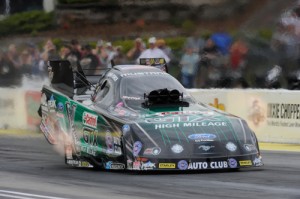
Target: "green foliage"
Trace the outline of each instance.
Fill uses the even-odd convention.
[[[167,45],[174,51],[178,51],[182,50],[182,48],[185,42],[186,38],[184,37],[177,37],[175,38],[166,38],[165,40]]]
[[[173,16],[175,17],[171,17],[169,23],[174,26],[178,28],[180,28],[181,27],[183,23],[183,19],[179,17]]]
[[[30,33],[34,35],[39,31],[45,30],[49,29],[53,27],[53,20],[54,16],[53,13],[46,13],[42,11],[32,11],[28,12],[19,13],[12,15],[5,19],[1,21],[0,22],[0,36],[5,36],[10,34],[23,33]]]
[[[187,32],[187,33],[195,31],[196,27],[196,25],[193,21],[189,20],[185,20],[182,24],[182,27],[183,31]]]
[[[262,39],[267,40],[265,41],[270,41],[272,37],[273,31],[270,29],[262,29],[258,31],[258,36]]]
[[[52,41],[54,45],[55,45],[57,49],[59,49],[63,46],[63,42],[62,39],[58,38],[53,38]]]
[[[186,38],[182,37],[177,37],[175,38],[164,38],[166,42],[166,43],[173,51],[177,51],[181,50]],[[134,40],[118,40],[113,42],[113,46],[120,46],[122,47],[122,51],[123,53],[127,53],[132,47],[133,49],[134,44]],[[147,44],[146,39],[144,39],[145,44]]]
[[[127,53],[132,47],[133,49],[134,43],[134,41],[132,40],[117,40],[119,41],[114,41],[113,44],[113,46],[122,46],[122,51],[123,53]]]
[[[209,39],[213,33],[212,32],[208,30],[205,30],[200,33],[200,37],[204,39],[205,40]]]

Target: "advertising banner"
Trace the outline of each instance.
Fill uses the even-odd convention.
[[[250,128],[254,131],[261,142],[292,143],[300,143],[300,91],[276,90],[266,90],[262,89],[252,90],[238,90],[216,89],[191,89],[190,92],[197,101],[205,103],[240,117],[246,120]]]

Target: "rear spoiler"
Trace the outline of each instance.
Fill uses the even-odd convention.
[[[140,58],[139,61],[141,65],[152,66],[153,66],[162,70],[163,71],[167,72],[168,74],[168,69],[167,64],[164,58]]]
[[[50,82],[51,82],[51,86],[57,89],[70,97],[73,97],[75,93],[76,94],[81,94],[92,87],[94,87],[93,84],[97,83],[99,79],[101,76],[101,74],[97,75],[87,75],[82,71],[84,71],[79,64],[76,66],[71,66],[71,63],[67,60],[49,60],[47,63]],[[93,81],[90,80],[93,79]]]

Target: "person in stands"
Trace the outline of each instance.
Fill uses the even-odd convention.
[[[145,47],[141,38],[136,38],[134,42],[134,47],[129,50],[126,55],[129,61],[134,62],[141,54],[145,49]]]
[[[149,48],[142,52],[141,54],[136,61],[137,61],[137,63],[141,62],[138,60],[141,58],[164,58],[167,64],[168,63],[170,62],[170,59],[161,49],[157,48],[156,43],[156,38],[154,37],[150,37],[148,41],[149,45]]]
[[[98,57],[94,54],[93,55],[92,49],[90,45],[86,45],[82,47],[82,59],[80,60],[80,64],[85,73],[86,74],[91,75],[95,73],[97,68],[99,65],[99,61]]]
[[[195,86],[194,81],[195,83],[195,76],[197,72],[198,62],[199,64],[200,58],[200,57],[198,53],[195,53],[194,48],[190,47],[188,47],[185,49],[185,53],[182,57],[180,62],[181,70],[181,81],[182,85],[186,88],[194,88]]]

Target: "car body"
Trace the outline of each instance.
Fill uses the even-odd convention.
[[[197,170],[220,169],[236,169],[246,167],[258,167],[263,165],[256,137],[254,133],[243,119],[216,109],[207,105],[197,102],[193,98],[181,84],[169,74],[154,67],[138,65],[119,65],[107,70],[99,76],[96,76],[95,87],[91,82],[84,84],[89,88],[78,93],[78,87],[71,69],[64,70],[56,68],[70,68],[67,61],[55,61],[50,64],[50,76],[52,84],[43,86],[40,112],[41,118],[41,129],[50,144],[63,144],[66,164],[78,167],[92,167],[113,170]]]

